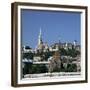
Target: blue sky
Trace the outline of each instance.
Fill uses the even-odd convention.
[[[37,45],[38,41],[38,37],[40,28],[42,29],[42,37],[43,41],[48,43],[50,45],[54,43],[59,41],[60,40],[62,42],[71,42],[71,43],[75,40],[77,40],[80,45],[80,20],[81,22],[80,17],[80,13],[63,12],[59,12],[51,11],[53,12],[47,11],[40,11],[28,10],[22,9],[21,12],[21,19],[22,35],[22,45],[27,45],[33,48],[35,48]]]

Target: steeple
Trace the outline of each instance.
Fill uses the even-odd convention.
[[[40,27],[40,30],[38,38],[38,45],[39,45],[43,43],[42,40],[42,32]]]

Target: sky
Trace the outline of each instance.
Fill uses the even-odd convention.
[[[74,40],[77,40],[78,44],[80,44],[80,36],[81,38],[80,31],[81,28],[80,24],[81,26],[80,18],[81,16],[79,12],[74,12],[76,13],[71,12],[67,12],[59,11],[60,12],[52,11],[42,11],[30,10],[22,9],[21,12],[21,23],[22,39],[22,46],[30,46],[31,48],[35,48],[37,46],[38,42],[38,37],[40,29],[41,27],[42,32],[42,36],[43,42],[47,42],[49,46],[50,45],[54,43],[59,42],[59,40],[62,42],[66,42],[73,43]]]

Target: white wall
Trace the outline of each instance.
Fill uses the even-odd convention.
[[[90,0],[0,0],[0,90],[16,90],[14,89],[25,90],[23,89],[31,90],[55,90],[53,89],[58,90],[73,90],[71,89],[76,90],[90,90],[89,87],[90,89],[90,77],[89,78],[89,83],[85,84],[71,84],[63,85],[45,86],[29,87],[19,88],[15,88],[11,87],[11,73],[10,75],[11,71],[11,2],[18,1],[30,1],[35,2],[56,3],[64,4],[77,5],[87,5],[90,10],[90,8],[89,3],[90,5]],[[88,17],[88,19],[89,23],[88,24],[90,23],[90,17]],[[90,16],[90,11],[89,9],[89,15],[87,16]],[[89,71],[89,75],[87,76],[90,76],[90,69]],[[88,30],[90,29],[90,25],[89,25]],[[90,65],[88,65],[88,68],[90,68]],[[90,33],[90,31],[88,31],[89,35]],[[90,47],[88,47],[88,51],[90,48]],[[90,63],[90,60],[88,59],[89,60],[88,63]],[[90,39],[90,34],[89,36]],[[89,43],[90,45],[90,40]],[[88,46],[90,46],[89,44]],[[90,51],[89,52],[90,54]]]

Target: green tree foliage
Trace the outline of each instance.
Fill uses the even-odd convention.
[[[77,50],[73,48],[74,49],[68,49],[66,50],[63,48],[60,49],[60,54],[63,55],[74,57],[77,57],[75,56],[80,55],[80,51],[77,51]]]
[[[68,64],[66,71],[67,72],[76,72],[77,71],[77,67],[76,64]]]
[[[35,65],[28,63],[24,65],[26,66],[23,68],[23,72],[24,76],[26,74],[35,74],[44,73],[48,72],[48,70],[46,66],[46,65],[43,64],[43,65],[36,64],[38,65],[33,64]]]
[[[43,53],[45,55],[44,59],[47,61],[50,56],[53,56],[54,52],[47,52]]]
[[[34,54],[30,52],[28,53],[23,53],[22,55],[23,59],[27,58],[28,59],[33,59],[33,56]]]
[[[27,74],[31,73],[32,71],[31,72],[32,64],[30,63],[24,63],[25,65],[23,69],[23,73],[24,75]]]
[[[67,55],[67,51],[63,48],[60,49],[60,54],[63,55]]]
[[[75,57],[81,53],[75,49],[68,49],[67,54],[68,56]]]
[[[37,73],[45,73],[49,70],[47,68],[44,64],[42,65],[32,65],[32,74]]]

